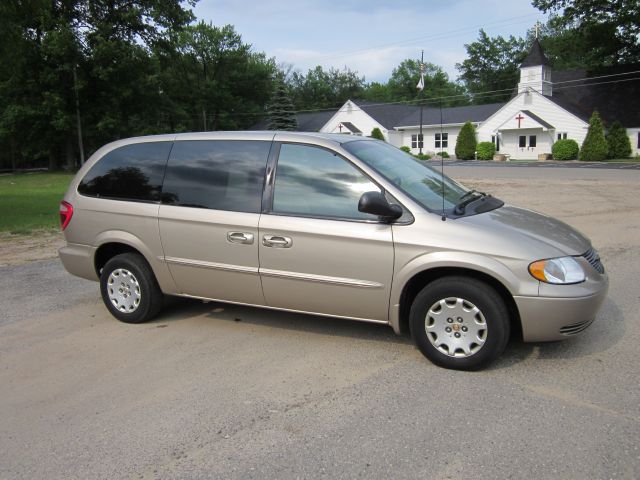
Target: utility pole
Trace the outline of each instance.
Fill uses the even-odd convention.
[[[73,76],[74,84],[75,100],[77,123],[78,144],[81,164],[82,166],[85,162],[82,133],[81,120],[80,107],[78,89],[78,85],[76,68],[76,64],[74,61],[73,68]]]
[[[420,97],[420,123],[418,140],[419,154],[422,155],[423,141],[423,97],[424,85],[423,83],[421,88],[419,93]],[[421,80],[423,82],[423,77],[425,69],[424,60],[424,51],[422,49],[420,66]]]

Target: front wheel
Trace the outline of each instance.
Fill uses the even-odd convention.
[[[410,311],[410,325],[412,337],[422,353],[434,363],[442,367],[461,370],[476,370],[481,369],[500,356],[505,348],[509,337],[510,325],[508,310],[501,296],[489,285],[474,278],[459,276],[451,276],[437,279],[425,287],[415,298]]]
[[[132,253],[125,253],[113,257],[105,264],[100,276],[100,284],[103,301],[111,314],[119,320],[126,323],[140,323],[150,320],[158,314],[163,304],[163,294],[148,263],[142,256]]]

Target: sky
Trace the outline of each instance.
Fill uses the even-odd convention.
[[[254,49],[275,58],[278,63],[287,64],[304,73],[317,65],[355,70],[368,81],[387,81],[394,67],[407,58],[419,59],[423,49],[425,61],[441,66],[454,81],[459,74],[454,65],[466,59],[465,45],[478,39],[478,30],[483,27],[490,36],[523,36],[538,20],[543,23],[546,17],[531,5],[531,0],[425,0],[421,1],[399,0],[326,0],[322,1],[302,0],[293,1],[277,0],[246,1],[221,0],[200,0],[193,9],[196,17],[217,26],[231,24]]]

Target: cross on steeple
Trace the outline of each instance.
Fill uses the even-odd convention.
[[[539,21],[540,20],[537,20],[535,26],[534,25],[535,31],[535,38],[538,39],[539,31],[539,29],[541,25]]]

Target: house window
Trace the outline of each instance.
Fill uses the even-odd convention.
[[[411,136],[411,147],[414,149],[419,148],[423,148],[423,135],[421,134],[415,134]]]
[[[448,148],[448,133],[436,133],[435,136],[435,148],[438,149],[443,149]]]
[[[557,140],[566,139],[567,139],[567,133],[565,132],[563,133],[558,133],[557,136]]]
[[[530,135],[529,138],[529,147],[534,148],[536,147],[537,139],[535,135]]]
[[[522,135],[523,136],[519,136],[519,147],[521,148],[525,148],[526,146],[526,136]]]

